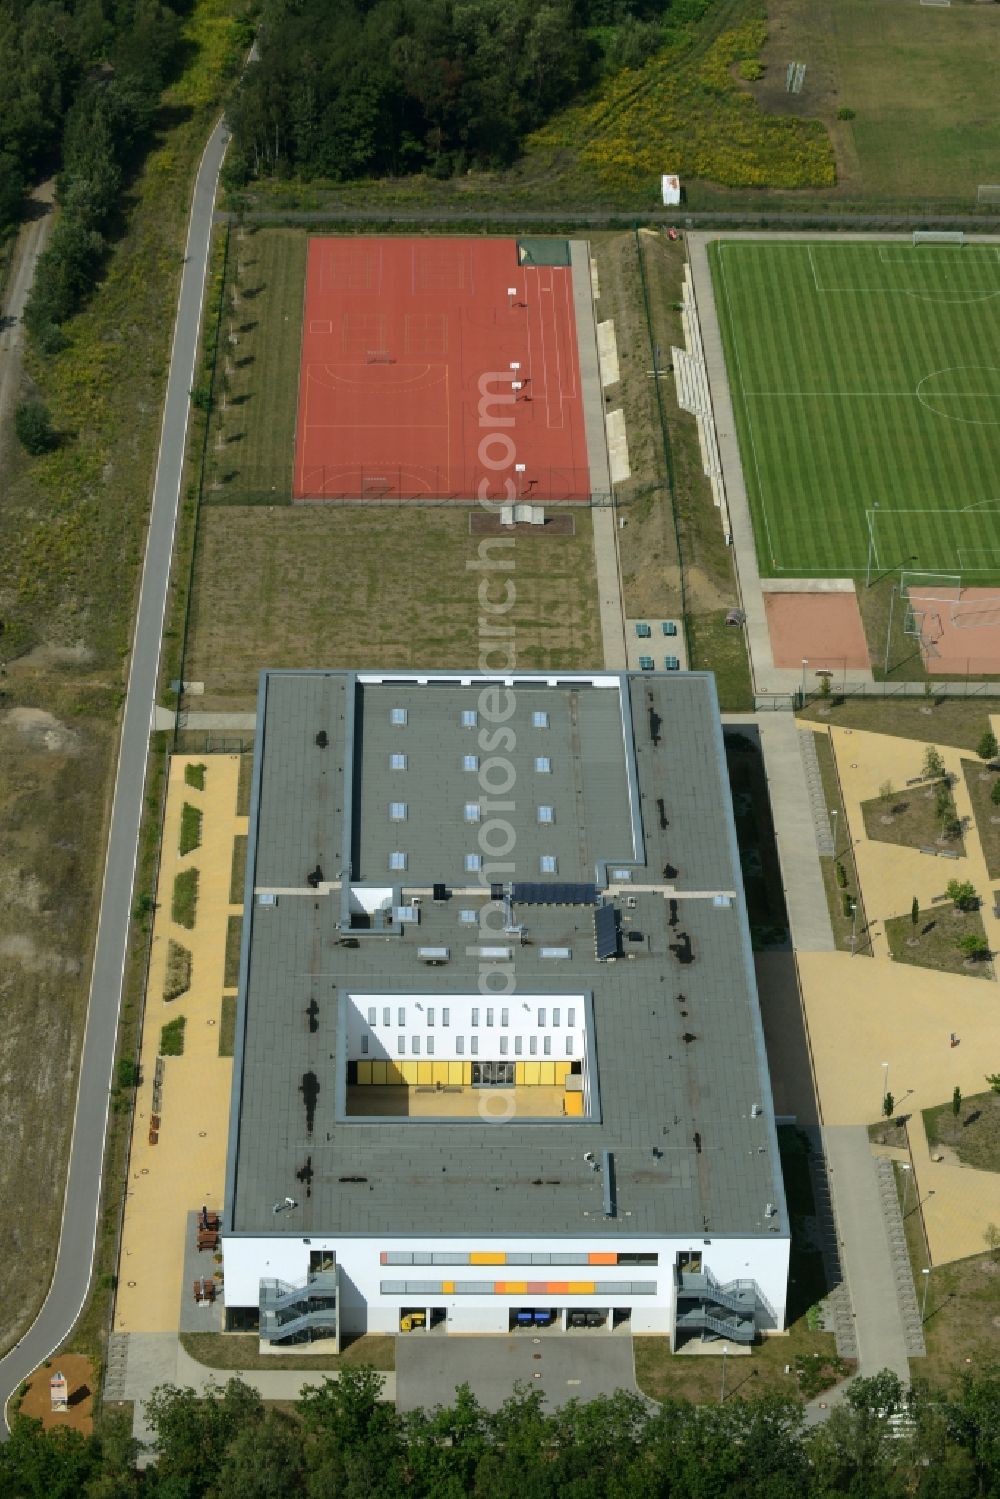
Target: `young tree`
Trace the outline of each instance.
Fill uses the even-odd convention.
[[[952,1108],[953,1116],[957,1118],[960,1113],[962,1104],[962,1095],[960,1087],[956,1085],[953,1090],[952,1101]]]
[[[911,926],[915,929],[919,923],[920,911],[918,898],[915,894],[912,899],[911,910]]]
[[[984,761],[992,761],[998,754],[998,741],[991,728],[987,728],[981,737],[977,747],[977,755]]]
[[[922,770],[925,779],[939,779],[944,773],[944,763],[943,758],[935,746],[927,746],[924,753]]]
[[[965,954],[966,958],[971,961],[984,959],[989,956],[989,948],[984,937],[971,933],[963,935],[956,939],[956,947]]]
[[[891,1092],[886,1092],[883,1102],[883,1114],[887,1119],[892,1117],[895,1103],[894,1097]]]
[[[1000,777],[994,783],[991,792],[991,801],[994,806],[1000,807]]]
[[[27,452],[33,455],[39,455],[49,450],[54,444],[54,435],[49,410],[41,401],[34,399],[22,401],[15,409],[14,422],[15,432],[20,442]]]
[[[974,885],[970,882],[951,879],[946,887],[946,894],[957,910],[968,911],[976,907],[978,899]]]
[[[879,786],[879,799],[884,803],[891,801],[894,795],[894,788],[891,780],[887,779]]]
[[[989,1085],[992,1092],[1000,1094],[1000,1073],[985,1076],[986,1080]]]
[[[990,1221],[983,1233],[983,1238],[991,1257],[995,1260],[1000,1252],[1000,1227],[995,1223]]]

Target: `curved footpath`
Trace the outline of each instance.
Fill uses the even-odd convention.
[[[150,730],[152,722],[176,518],[178,508],[189,408],[206,278],[218,176],[229,136],[221,120],[206,145],[195,183],[179,297],[122,727],[85,1033],[83,1043],[61,1231],[53,1280],[38,1316],[17,1345],[0,1362],[0,1439],[7,1439],[7,1405],[23,1380],[61,1345],[73,1327],[89,1292],[101,1192],[103,1157],[119,1013],[123,984]]]

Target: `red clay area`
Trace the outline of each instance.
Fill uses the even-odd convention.
[[[431,499],[586,500],[591,491],[585,436],[570,267],[520,266],[515,240],[465,239],[312,238],[308,254],[293,489],[295,499]]]
[[[908,597],[914,625],[919,625],[921,650],[927,674],[949,677],[1000,674],[1000,594],[996,589],[976,588],[921,587],[918,595],[912,588]]]
[[[764,602],[774,661],[776,667],[800,668],[804,659],[808,661],[810,673],[819,668],[869,668],[870,661],[855,592],[820,593],[764,592]]]

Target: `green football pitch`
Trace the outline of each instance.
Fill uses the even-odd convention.
[[[762,575],[787,577],[864,576],[870,558],[879,572],[900,568],[959,575],[966,584],[1000,582],[1000,249],[990,246],[723,241],[709,248],[743,466]]]

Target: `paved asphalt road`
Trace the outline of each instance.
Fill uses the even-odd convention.
[[[176,321],[119,754],[60,1239],[54,1277],[38,1317],[20,1341],[0,1363],[0,1440],[7,1437],[7,1403],[22,1381],[61,1344],[74,1325],[89,1290],[101,1189],[103,1154],[130,915],[149,738],[154,703],[194,366],[207,269],[217,180],[229,135],[220,121],[209,139],[196,179]]]

